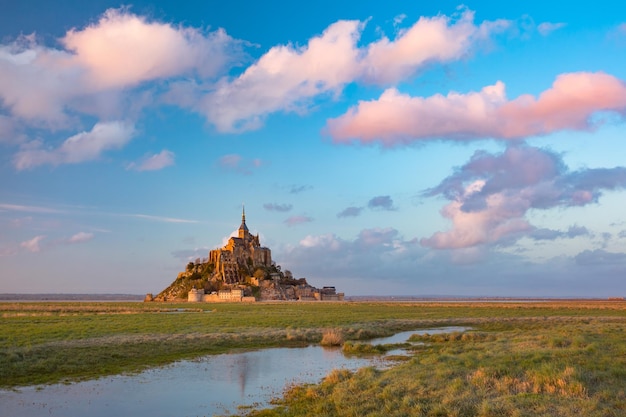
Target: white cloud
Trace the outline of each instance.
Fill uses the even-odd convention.
[[[66,213],[65,211],[57,209],[45,207],[33,206],[20,205],[12,204],[0,203],[0,210],[15,211],[19,212],[42,213]]]
[[[66,242],[72,244],[76,243],[80,243],[89,241],[93,239],[94,238],[94,234],[93,233],[83,232],[79,232],[70,237]]]
[[[41,142],[30,143],[14,155],[13,162],[17,170],[30,169],[42,165],[49,165],[74,164],[97,159],[102,153],[108,150],[119,149],[126,145],[136,133],[134,126],[127,122],[113,121],[111,122],[100,122],[95,124],[91,131],[79,133],[67,139],[57,149],[43,149]]]
[[[126,216],[155,221],[169,223],[199,223],[198,221],[194,220],[185,219],[168,217],[158,216],[143,214],[128,214],[124,216]]]
[[[160,153],[146,156],[138,163],[133,163],[129,164],[128,169],[132,169],[138,171],[150,171],[159,170],[169,166],[174,165],[175,161],[175,154],[172,152],[164,149]]]
[[[544,22],[540,24],[539,24],[537,28],[538,32],[543,36],[546,36],[553,32],[566,26],[566,24],[564,23],[558,23]]]

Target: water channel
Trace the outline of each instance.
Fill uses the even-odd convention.
[[[239,406],[267,407],[271,399],[280,395],[289,384],[318,382],[333,369],[356,369],[367,366],[384,366],[384,357],[365,358],[345,357],[339,349],[325,349],[318,345],[299,348],[276,348],[236,353],[207,356],[191,361],[180,361],[167,366],[152,369],[136,374],[115,376],[71,384],[58,384],[20,388],[14,391],[0,390],[0,416],[36,417],[40,416],[91,417],[148,415],[152,417],[172,417],[205,416],[237,414]],[[375,339],[372,343],[404,343],[412,334],[431,333],[444,333],[467,330],[461,327],[442,328],[403,332],[387,338]]]

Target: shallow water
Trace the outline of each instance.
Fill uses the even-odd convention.
[[[21,388],[16,391],[0,391],[0,416],[53,416],[74,417],[135,416],[140,415],[176,417],[221,415],[237,413],[238,406],[266,407],[271,398],[279,396],[290,383],[316,383],[333,369],[346,369],[355,370],[368,365],[381,366],[385,363],[383,358],[345,358],[339,349],[326,349],[319,346],[310,346],[302,348],[277,348],[246,352],[207,356],[193,361],[181,361],[164,367],[156,368],[132,375],[121,375],[67,385],[61,384]],[[371,343],[404,343],[410,335],[418,333],[440,333],[466,330],[458,326],[437,329],[403,332],[387,338],[376,339]]]

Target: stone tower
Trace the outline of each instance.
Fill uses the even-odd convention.
[[[239,228],[237,237],[231,237],[223,248],[209,251],[209,262],[215,264],[215,273],[219,279],[229,284],[233,284],[245,282],[246,274],[252,274],[255,268],[262,267],[269,267],[272,263],[270,249],[260,245],[259,235],[251,235],[246,224],[245,213],[245,208],[242,208],[242,220]]]
[[[246,207],[242,206],[242,221],[240,226],[238,230],[238,236],[239,238],[244,240],[244,243],[249,237],[249,230],[246,224],[245,217],[245,208]]]

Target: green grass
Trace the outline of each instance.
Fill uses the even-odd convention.
[[[252,411],[251,415],[293,416],[316,415],[519,416],[577,415],[584,416],[616,416],[626,414],[623,388],[626,384],[625,342],[626,302],[463,303],[307,303],[218,304],[106,303],[0,303],[0,388],[80,380],[127,372],[133,372],[183,359],[242,349],[254,349],[275,346],[298,346],[321,342],[324,333],[333,328],[357,354],[369,349],[356,341],[393,334],[399,331],[454,325],[470,326],[472,331],[447,335],[419,336],[409,358],[383,371],[368,368],[352,374],[341,371],[332,372],[321,385],[294,387],[272,410]]]
[[[291,387],[272,409],[251,411],[248,416],[400,416],[481,417],[552,417],[557,416],[614,417],[626,415],[626,316],[617,317],[572,317],[534,318],[524,317],[504,320],[476,321],[472,330],[462,333],[422,335],[410,338],[416,343],[410,352],[410,359],[384,370],[368,368],[352,373],[345,371],[333,371],[319,384]]]

